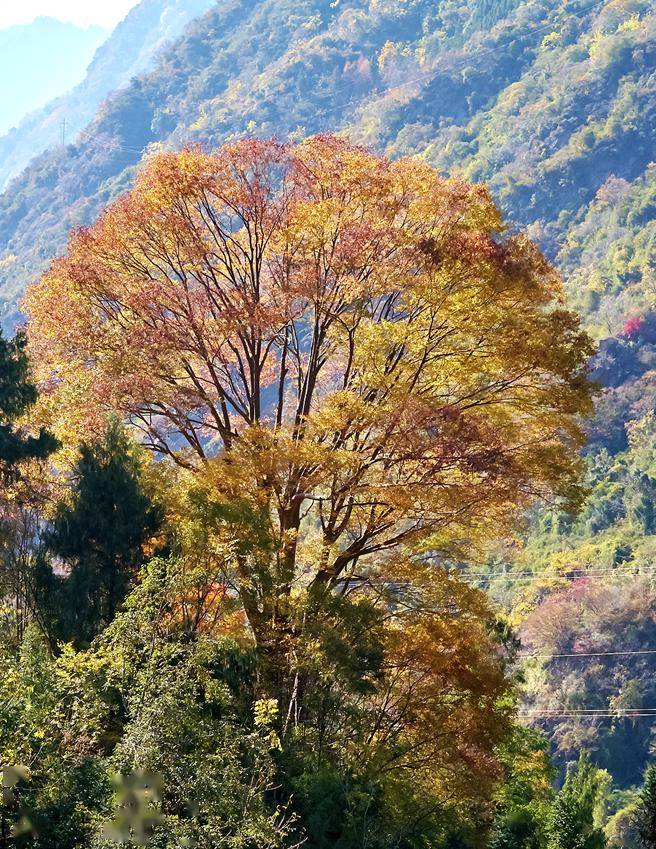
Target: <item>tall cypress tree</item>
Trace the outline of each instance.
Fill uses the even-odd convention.
[[[139,465],[130,442],[121,426],[113,424],[104,440],[82,445],[75,471],[71,502],[60,505],[50,531],[46,534],[45,543],[48,552],[63,563],[66,575],[62,578],[55,575],[49,566],[42,565],[39,571],[39,604],[54,639],[70,641],[84,647],[112,620],[129,589],[131,580],[144,562],[143,544],[161,528],[162,516],[143,488]]]
[[[19,332],[13,339],[7,340],[0,332],[0,472],[6,483],[16,478],[18,463],[31,459],[46,459],[57,447],[57,441],[53,435],[41,427],[37,436],[23,434],[22,429],[16,427],[17,420],[25,416],[37,401],[38,394],[36,386],[29,380],[29,359],[26,351],[27,341],[25,335]]]
[[[38,397],[37,387],[31,380],[26,338],[23,332],[8,340],[0,333],[0,486],[9,487],[21,481],[25,461],[45,459],[59,447],[56,438],[44,428],[37,429],[30,426],[29,414]],[[34,493],[29,486],[12,490],[10,500],[3,497],[4,510],[0,523],[0,591],[5,605],[11,609],[13,615],[7,621],[11,621],[18,645],[30,614],[32,589],[31,574],[31,552],[39,521],[30,509]]]
[[[594,825],[594,810],[599,790],[599,785],[596,768],[592,764],[587,753],[582,752],[577,765],[569,770],[564,784],[553,803],[549,825],[549,840],[548,849],[604,849],[606,842],[603,831]]]
[[[646,771],[635,817],[635,821],[641,845],[647,849],[656,849],[656,764],[650,764]]]

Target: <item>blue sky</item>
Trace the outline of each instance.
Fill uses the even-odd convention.
[[[0,29],[16,24],[30,23],[37,16],[49,16],[72,22],[82,26],[97,24],[107,27],[111,27],[118,23],[139,0],[16,0],[0,0]]]

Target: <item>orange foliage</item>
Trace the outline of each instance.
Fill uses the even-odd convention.
[[[590,394],[584,371],[590,346],[575,317],[561,306],[560,281],[536,248],[523,237],[504,237],[501,218],[484,187],[445,179],[419,160],[393,162],[328,135],[293,145],[249,139],[224,146],[212,155],[196,150],[157,155],[146,162],[133,191],[112,205],[95,226],[73,234],[68,252],[26,296],[32,356],[40,372],[43,420],[66,442],[102,427],[108,413],[118,411],[142,431],[146,444],[195,474],[208,500],[238,502],[265,527],[271,544],[254,566],[243,551],[236,558],[241,594],[255,633],[279,618],[293,587],[335,587],[365,557],[407,545],[443,550],[481,537],[515,514],[517,506],[539,493],[575,496],[581,435],[576,416],[589,410]]]
[[[490,798],[490,791],[498,777],[498,765],[493,752],[510,727],[513,707],[503,654],[489,632],[490,612],[483,594],[461,582],[429,568],[408,564],[404,570],[393,570],[395,579],[413,581],[412,603],[396,615],[386,635],[384,673],[388,687],[375,700],[371,746],[379,753],[375,759],[385,772],[412,772],[419,796],[434,797],[436,792],[453,807],[472,797]]]

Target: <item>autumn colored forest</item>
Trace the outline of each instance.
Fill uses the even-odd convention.
[[[0,141],[0,771],[0,848],[105,849],[118,845],[179,849],[656,849],[656,261],[653,134],[656,98],[656,9],[650,0],[227,0],[141,0],[107,37],[77,85],[21,119]],[[0,30],[10,42],[60,28],[41,19],[36,30]],[[81,46],[100,32],[69,30]]]

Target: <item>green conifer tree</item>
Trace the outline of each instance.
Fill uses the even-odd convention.
[[[15,478],[18,464],[22,461],[33,459],[46,459],[57,447],[57,441],[53,435],[41,427],[37,436],[26,435],[16,425],[17,420],[25,416],[36,402],[38,396],[37,387],[29,380],[29,361],[26,350],[27,341],[24,333],[19,333],[11,340],[6,340],[0,332],[0,472],[7,483]]]
[[[161,528],[162,517],[160,508],[156,507],[144,489],[139,464],[129,440],[120,424],[113,424],[104,440],[82,446],[74,472],[74,483],[71,501],[59,506],[51,529],[45,536],[46,551],[64,564],[67,575],[63,578],[56,576],[49,564],[42,563],[37,575],[38,603],[54,641],[65,640],[84,647],[113,619],[130,586],[130,582],[144,562],[143,544]]]
[[[549,838],[548,849],[604,849],[606,842],[603,831],[595,826],[594,817],[594,810],[599,790],[598,771],[592,764],[587,753],[583,751],[576,766],[569,769],[564,785],[557,795],[552,807],[549,824]]]
[[[650,764],[645,773],[642,790],[640,794],[638,805],[635,816],[635,822],[641,845],[647,849],[656,849],[656,764]]]

